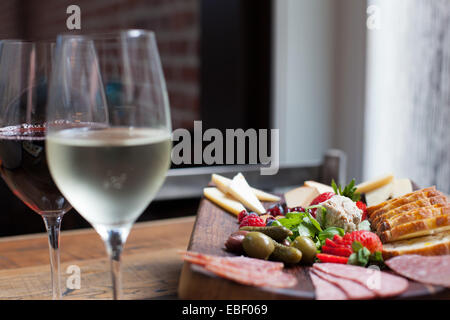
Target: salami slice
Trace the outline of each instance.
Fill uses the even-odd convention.
[[[262,260],[240,256],[236,257],[223,257],[203,254],[195,252],[180,252],[183,256],[184,260],[201,266],[205,269],[217,275],[242,284],[256,286],[266,286],[280,288],[291,287],[297,285],[297,278],[293,275],[283,272],[283,263]]]
[[[232,257],[223,257],[204,254],[199,253],[191,251],[183,251],[179,253],[183,254],[183,260],[189,261],[189,262],[203,266],[211,262],[217,262],[228,265],[238,267],[244,264],[248,268],[258,269],[277,270],[283,270],[284,264],[280,262],[267,261],[259,259],[251,258],[242,256]]]
[[[408,289],[408,282],[406,279],[371,268],[366,268],[350,265],[330,263],[315,263],[312,267],[327,274],[354,281],[364,286],[374,292],[378,297],[388,297],[400,294]]]
[[[235,281],[242,284],[263,287],[270,287],[283,288],[295,286],[297,284],[297,280],[295,276],[280,271],[274,272],[267,271],[258,273],[253,270],[247,270],[242,264],[240,268],[220,264],[214,262],[206,265],[205,269],[227,279]]]
[[[347,298],[346,294],[340,289],[331,283],[326,281],[319,277],[314,273],[310,271],[310,275],[313,285],[315,289],[315,296],[317,300],[346,300]]]
[[[371,299],[376,297],[375,293],[364,286],[354,281],[342,278],[336,277],[313,268],[313,273],[324,280],[329,282],[334,285],[335,285],[343,291],[349,299],[357,300],[367,299]]]
[[[387,266],[399,274],[416,281],[427,284],[444,286],[450,289],[450,255],[436,256],[406,255],[402,255],[390,259],[385,262]]]

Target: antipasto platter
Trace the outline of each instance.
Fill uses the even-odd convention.
[[[348,186],[327,186],[311,181],[278,197],[250,187],[242,175],[238,174],[232,180],[213,174],[212,185],[205,188],[187,251],[180,253],[185,262],[180,279],[179,296],[184,299],[330,299],[429,298],[449,296],[450,278],[450,216],[448,198],[433,187],[414,190],[408,179],[395,179],[391,174],[356,186],[353,180]]]

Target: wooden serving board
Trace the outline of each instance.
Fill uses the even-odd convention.
[[[267,288],[262,288],[242,285],[214,275],[195,265],[185,262],[181,273],[178,290],[179,297],[183,299],[314,299],[314,289],[309,276],[309,266],[297,266],[286,269],[286,271],[295,274],[298,279],[298,283],[295,287],[283,289]],[[236,218],[205,198],[200,203],[194,227],[192,232],[188,250],[208,254],[223,256],[235,256],[225,250],[224,244],[230,234],[240,229]],[[448,296],[448,290],[442,287],[421,284],[410,280],[408,290],[397,298],[405,299],[410,298],[435,298]],[[265,208],[270,207],[273,203],[265,203]]]

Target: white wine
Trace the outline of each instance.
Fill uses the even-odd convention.
[[[155,129],[127,128],[113,128],[94,129],[82,128],[72,128],[49,134],[47,138],[47,154],[50,171],[56,184],[62,193],[79,213],[93,225],[121,225],[134,222],[149,204],[162,184],[170,164],[171,138],[167,131]]]

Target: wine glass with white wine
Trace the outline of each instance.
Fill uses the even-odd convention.
[[[114,299],[119,299],[121,294],[120,257],[124,244],[134,222],[149,204],[163,183],[170,164],[171,142],[171,125],[167,92],[154,34],[150,31],[138,30],[128,30],[112,34],[85,36],[58,36],[47,110],[47,155],[50,171],[59,189],[81,215],[91,223],[104,241],[111,260]]]

